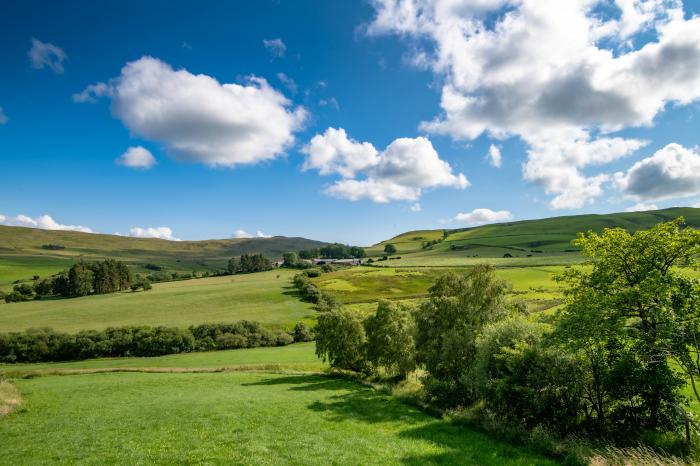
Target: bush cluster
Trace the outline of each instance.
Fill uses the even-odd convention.
[[[323,291],[311,282],[310,278],[322,275],[324,268],[312,268],[299,273],[292,278],[292,282],[294,286],[299,292],[303,299],[316,304],[317,311],[326,312],[338,308],[340,304],[335,297]]]
[[[429,298],[415,309],[383,301],[369,318],[340,308],[319,316],[316,330],[316,353],[333,367],[371,374],[403,376],[415,368],[422,368],[425,401],[446,409],[462,408],[479,414],[485,423],[494,423],[524,432],[545,431],[564,438],[573,434],[613,440],[621,444],[634,443],[651,436],[684,434],[684,385],[700,377],[697,361],[700,357],[700,282],[684,275],[677,266],[693,266],[700,253],[700,231],[682,227],[682,218],[632,235],[621,229],[606,230],[603,234],[587,233],[574,242],[591,259],[591,268],[570,269],[559,279],[568,285],[565,307],[547,323],[532,320],[523,308],[507,301],[508,285],[496,278],[493,266],[477,265],[464,274],[448,273],[438,279],[430,289]]]
[[[167,327],[134,326],[111,328],[101,331],[83,331],[73,334],[55,331],[49,328],[32,329],[22,332],[0,333],[0,363],[66,361],[103,357],[148,356],[157,356],[187,352],[286,345],[295,341],[308,341],[303,327],[295,328],[295,336],[281,330],[274,331],[263,327],[257,322],[240,321],[232,324],[222,323],[192,326],[186,329]]]

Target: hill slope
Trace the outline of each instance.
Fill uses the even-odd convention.
[[[262,253],[271,258],[280,258],[284,252],[319,247],[326,243],[303,238],[289,237],[230,239],[195,241],[172,241],[150,238],[141,238],[67,231],[45,230],[20,227],[0,226],[0,287],[18,279],[25,279],[37,275],[46,276],[67,268],[77,259],[94,260],[110,257],[125,261],[138,271],[148,262],[163,266],[173,271],[210,270],[225,267],[228,259],[246,253]],[[54,250],[44,249],[43,245],[60,245],[64,249]]]
[[[407,232],[366,249],[369,255],[380,255],[385,245],[390,243],[395,245],[402,260],[391,265],[420,265],[421,261],[428,265],[458,265],[446,258],[458,259],[463,258],[503,258],[504,254],[509,254],[516,258],[535,257],[546,263],[551,261],[552,256],[558,256],[557,261],[564,256],[578,256],[577,250],[570,244],[578,232],[592,230],[600,233],[604,228],[621,227],[631,232],[641,229],[646,229],[660,222],[668,221],[683,215],[687,224],[694,227],[700,227],[700,209],[686,207],[643,212],[629,212],[598,215],[594,214],[558,217],[502,223],[454,230],[427,230]],[[426,241],[444,239],[435,245],[423,247]]]

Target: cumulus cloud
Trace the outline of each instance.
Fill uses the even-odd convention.
[[[506,210],[496,211],[486,208],[477,208],[470,212],[466,213],[458,213],[454,218],[454,220],[476,226],[486,224],[511,220],[513,218],[512,213]]]
[[[272,58],[281,58],[285,55],[287,48],[284,42],[279,38],[274,39],[263,39],[263,44],[270,54]]]
[[[615,174],[614,179],[620,191],[628,197],[642,201],[671,199],[681,197],[686,197],[700,194],[700,155],[696,149],[689,149],[675,143],[671,143],[656,152],[651,156],[638,161],[625,173],[620,172]]]
[[[643,211],[658,210],[658,206],[652,203],[638,203],[634,205],[625,209],[626,212],[636,212]]]
[[[140,238],[155,238],[173,241],[182,241],[178,238],[174,237],[173,233],[171,228],[164,226],[158,227],[149,227],[145,228],[139,227],[134,227],[129,230],[129,236]]]
[[[420,203],[414,203],[409,206],[409,210],[412,212],[418,212],[422,211],[422,207]]]
[[[315,135],[303,150],[307,157],[302,169],[317,169],[321,175],[339,174],[342,178],[325,191],[330,195],[355,201],[362,199],[368,199],[380,203],[398,200],[417,200],[425,189],[440,187],[453,187],[463,189],[470,185],[464,174],[453,174],[452,169],[448,163],[441,159],[429,140],[423,137],[395,139],[384,151],[380,152],[369,142],[359,142],[348,137],[344,129],[328,128],[324,133]],[[357,175],[363,175],[363,179],[357,179]]]
[[[87,103],[85,102],[93,103],[97,102],[100,97],[107,96],[110,92],[110,88],[107,84],[102,82],[99,82],[94,84],[88,85],[84,90],[79,93],[72,94],[72,100],[77,103]]]
[[[487,156],[489,162],[493,167],[500,168],[502,164],[502,156],[500,148],[498,146],[491,144],[488,151]]]
[[[36,69],[42,69],[46,67],[50,68],[53,72],[60,74],[64,72],[63,61],[67,60],[67,54],[59,47],[50,43],[45,43],[33,37],[31,40],[32,45],[28,53],[31,66]]]
[[[94,233],[91,229],[87,227],[78,225],[67,225],[58,223],[50,216],[45,214],[35,218],[20,214],[14,217],[0,215],[0,225],[15,226],[52,230],[60,230],[75,231],[89,233]]]
[[[524,178],[541,185],[552,196],[551,208],[579,208],[603,193],[602,184],[610,175],[602,172],[584,174],[582,168],[604,164],[632,153],[644,145],[645,141],[610,137],[607,133],[634,126],[653,125],[654,118],[670,104],[687,105],[700,99],[700,16],[685,17],[681,0],[569,0],[375,0],[376,17],[366,30],[369,35],[395,34],[410,41],[410,48],[440,78],[442,115],[422,124],[423,129],[461,140],[472,140],[484,134],[495,139],[518,137],[529,146],[528,160],[524,167]],[[611,13],[603,17],[600,6]]]
[[[251,234],[246,231],[241,229],[236,229],[232,235],[232,237],[237,239],[250,238],[270,238],[273,236],[266,234],[259,230],[257,231],[255,235]]]
[[[138,60],[128,63],[122,68],[120,76],[110,81],[109,90],[103,94],[112,97],[112,113],[135,135],[164,144],[166,151],[178,160],[199,162],[211,166],[233,166],[245,164],[252,164],[280,156],[294,141],[294,133],[300,129],[307,115],[303,107],[292,108],[291,102],[262,78],[250,77],[246,84],[222,84],[212,77],[203,74],[195,75],[184,69],[175,70],[168,64],[153,57],[143,57]]]
[[[7,123],[8,119],[8,118],[4,112],[3,108],[1,106],[0,109],[0,124],[4,124]]]
[[[120,156],[116,159],[116,163],[127,167],[139,169],[149,169],[157,163],[150,151],[141,146],[136,146],[134,147],[130,147]]]

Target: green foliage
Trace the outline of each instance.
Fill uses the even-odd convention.
[[[426,386],[438,403],[446,405],[458,405],[470,401],[469,391],[463,380],[463,376],[470,370],[475,358],[476,340],[484,326],[505,316],[507,312],[505,294],[507,289],[506,284],[496,278],[493,267],[480,265],[471,269],[465,274],[449,273],[440,277],[430,289],[429,300],[421,306],[416,316],[417,331],[416,348],[418,362],[423,364],[429,373],[425,382]]]
[[[364,249],[356,246],[350,246],[337,243],[324,246],[319,249],[319,255],[324,258],[333,259],[339,259],[360,258],[365,257],[365,253]]]
[[[317,325],[314,332],[316,336],[316,355],[324,361],[328,361],[331,367],[359,372],[365,372],[369,369],[365,352],[366,348],[366,335],[362,320],[356,313],[343,309],[337,309],[319,314]]]
[[[299,258],[296,252],[287,252],[283,254],[283,262],[282,266],[284,267],[293,268],[297,266],[299,262]]]
[[[271,262],[262,254],[257,253],[253,254],[245,254],[241,255],[239,260],[233,258],[228,261],[228,270],[230,274],[241,273],[251,273],[267,271],[273,269]]]
[[[294,327],[293,332],[293,336],[294,342],[307,342],[313,340],[313,336],[311,331],[309,327],[303,322],[298,322]]]
[[[413,309],[408,306],[391,302],[383,299],[378,303],[376,314],[369,316],[364,323],[367,340],[367,360],[376,368],[383,368],[388,374],[396,374],[403,378],[416,367],[415,348],[415,321],[412,314]]]
[[[383,250],[385,253],[390,254],[395,254],[397,251],[397,249],[395,245],[391,243],[387,244],[386,244]]]
[[[92,293],[94,276],[92,269],[87,264],[80,262],[71,267],[68,273],[68,278],[67,297],[77,297],[86,296]]]
[[[185,352],[241,348],[252,348],[262,346],[283,346],[293,342],[292,336],[280,330],[274,331],[264,328],[258,322],[241,321],[231,324],[221,323],[192,326],[188,329],[160,326],[156,327],[140,326],[109,328],[102,331],[87,330],[72,334],[57,332],[49,328],[32,329],[22,332],[0,333],[0,362],[16,363],[21,362],[66,361],[105,357],[138,356],[155,356]]]
[[[34,299],[34,292],[33,287],[25,283],[21,283],[14,286],[12,292],[6,294],[4,298],[7,303],[29,301]]]
[[[38,280],[34,283],[34,292],[36,293],[37,297],[50,296],[54,294],[54,284],[52,279],[46,278],[48,279]]]
[[[674,430],[678,424],[677,408],[682,400],[678,389],[684,384],[671,365],[671,358],[686,359],[691,348],[685,344],[678,344],[678,336],[683,334],[688,322],[698,322],[698,288],[677,272],[676,266],[692,264],[700,249],[700,232],[683,226],[683,218],[674,221],[659,224],[648,230],[631,234],[619,228],[607,229],[600,235],[593,232],[583,234],[574,242],[591,261],[591,269],[568,270],[560,279],[568,285],[566,306],[562,314],[556,338],[579,354],[587,374],[587,396],[595,425],[601,433],[632,434],[642,429]]]
[[[299,258],[301,259],[310,260],[316,258],[320,256],[320,252],[318,248],[314,248],[312,249],[308,249],[300,250],[298,254]]]
[[[474,367],[463,378],[463,384],[472,387],[476,397],[482,400],[491,413],[505,425],[517,425],[529,430],[539,426],[563,434],[575,431],[583,412],[582,403],[581,371],[575,358],[558,348],[545,347],[544,339],[548,326],[532,322],[518,315],[486,326],[477,341]]]

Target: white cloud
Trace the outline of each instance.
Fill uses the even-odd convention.
[[[480,225],[498,222],[508,221],[513,218],[512,213],[506,210],[496,211],[485,208],[477,208],[470,212],[466,213],[458,213],[454,218],[454,220],[466,223],[470,225]]]
[[[135,135],[164,144],[168,152],[178,160],[199,162],[211,166],[231,166],[252,164],[280,156],[294,141],[294,133],[300,129],[307,115],[303,107],[291,108],[291,102],[262,78],[250,77],[247,84],[222,84],[212,77],[203,74],[195,75],[185,70],[175,70],[167,63],[151,57],[143,57],[136,61],[128,63],[122,68],[120,76],[110,81],[108,94],[112,99],[112,112]]]
[[[89,233],[94,233],[91,229],[87,227],[78,225],[66,225],[57,223],[51,216],[45,214],[35,218],[20,214],[14,217],[9,217],[4,215],[0,215],[0,225],[16,226],[52,230],[60,230],[75,231]]]
[[[110,95],[111,90],[109,86],[103,82],[99,82],[94,84],[88,85],[84,90],[79,93],[72,94],[72,100],[77,103],[87,103],[85,102],[95,103],[101,97]]]
[[[418,212],[422,211],[422,207],[420,203],[414,203],[409,206],[409,210],[412,212]]]
[[[274,39],[263,39],[263,44],[270,54],[272,58],[281,58],[285,55],[287,48],[284,42],[279,38]]]
[[[675,143],[671,143],[656,152],[651,156],[637,162],[625,173],[616,173],[614,178],[618,188],[628,197],[642,201],[655,200],[663,200],[700,194],[700,155],[696,149],[689,149]]]
[[[171,228],[163,226],[158,227],[146,227],[148,228],[136,227],[129,229],[129,236],[141,238],[156,238],[173,241],[181,241],[180,239],[173,236],[173,233]]]
[[[336,98],[335,97],[331,97],[329,98],[324,98],[319,100],[319,105],[323,107],[330,107],[335,109],[336,110],[340,110],[340,107],[338,102]]]
[[[7,123],[8,119],[8,118],[4,112],[3,108],[1,106],[0,109],[0,124],[4,124]]]
[[[658,206],[656,204],[650,203],[638,203],[634,205],[625,209],[626,212],[634,212],[645,211],[658,210]]]
[[[441,159],[428,139],[421,137],[396,139],[381,153],[368,142],[359,142],[349,138],[344,129],[328,128],[324,133],[315,135],[303,151],[307,156],[303,169],[317,169],[321,175],[329,175],[335,173],[343,177],[325,191],[330,195],[355,201],[362,199],[369,199],[375,202],[388,202],[396,200],[417,200],[425,189],[440,187],[453,187],[463,189],[470,185],[464,174],[453,174],[450,165]],[[363,175],[364,179],[357,179],[357,175]]]
[[[250,238],[271,238],[272,236],[265,233],[259,230],[257,231],[255,235],[251,234],[246,231],[241,229],[236,229],[232,235],[232,237],[237,239]]]
[[[59,47],[53,44],[41,42],[35,38],[31,39],[32,46],[28,52],[28,56],[32,67],[36,69],[42,69],[46,67],[50,68],[53,72],[60,74],[64,72],[63,61],[67,60],[67,54]]]
[[[502,164],[502,156],[501,151],[499,147],[493,144],[491,144],[488,151],[487,157],[490,163],[493,167],[500,168]]]
[[[606,133],[633,126],[653,125],[654,118],[670,104],[686,105],[700,99],[700,16],[685,18],[681,0],[616,0],[612,6],[618,10],[606,18],[601,17],[601,4],[608,10],[612,3],[597,0],[375,0],[376,17],[366,30],[370,35],[397,34],[410,42],[409,47],[429,65],[442,83],[441,116],[422,124],[424,130],[472,141],[483,134],[496,139],[519,137],[529,146],[528,160],[524,167],[524,179],[541,184],[553,197],[552,208],[579,208],[602,194],[602,183],[609,175],[603,172],[584,174],[582,168],[606,163],[629,154],[643,146],[645,141],[609,137]]]
[[[126,152],[117,158],[116,162],[121,165],[132,168],[141,169],[149,169],[157,163],[157,162],[149,150],[141,146],[136,146],[134,147],[129,147]]]
[[[283,83],[292,94],[296,94],[298,92],[298,88],[297,84],[294,79],[293,79],[284,73],[280,72],[277,75],[278,80]]]

